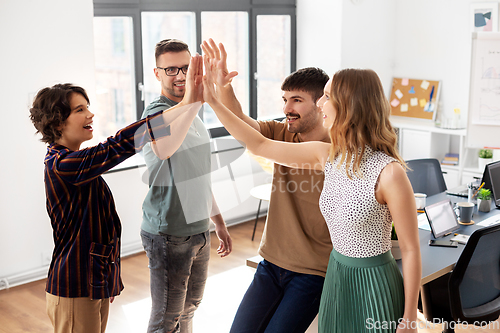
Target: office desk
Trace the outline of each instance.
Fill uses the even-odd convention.
[[[422,265],[422,273],[421,286],[444,275],[449,272],[452,271],[465,246],[459,243],[457,248],[433,247],[428,245],[429,240],[433,238],[431,231],[418,229],[420,242],[420,246]],[[477,212],[477,205],[474,211],[473,220],[476,224],[468,226],[461,225],[459,230],[453,232],[469,235],[476,230],[483,227],[476,225],[485,219],[495,215],[500,214],[500,210],[492,203],[492,209],[489,213]],[[426,205],[430,205],[445,200],[449,200],[454,203],[468,200],[466,198],[450,195],[443,193],[428,197],[426,201]],[[260,255],[247,259],[247,266],[256,268],[258,263],[263,259]],[[402,261],[398,259],[397,263],[402,273]],[[442,239],[451,239],[454,235],[448,235]]]
[[[459,243],[457,248],[436,247],[428,245],[429,240],[433,238],[431,231],[418,229],[420,242],[420,246],[422,265],[422,277],[421,284],[423,285],[452,271],[465,246]],[[468,226],[461,225],[459,230],[453,232],[469,235],[476,230],[483,227],[476,225],[485,219],[495,215],[500,214],[500,210],[496,209],[495,205],[492,202],[492,209],[489,213],[477,212],[477,205],[474,210],[473,220],[476,224]],[[466,198],[450,195],[443,193],[428,197],[426,203],[427,206],[444,200],[451,200],[452,203],[467,201]],[[445,239],[451,239],[454,235],[452,234],[442,238]],[[402,262],[398,259],[398,265],[402,271]]]

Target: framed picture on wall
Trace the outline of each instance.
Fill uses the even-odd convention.
[[[486,32],[484,31],[494,32],[498,31],[498,2],[485,2],[483,3],[471,3],[470,7],[471,9],[471,16],[472,26],[471,28],[473,32]]]

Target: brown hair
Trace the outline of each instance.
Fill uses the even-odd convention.
[[[187,44],[179,40],[175,39],[166,39],[157,43],[155,47],[155,57],[156,61],[158,60],[159,56],[160,56],[165,53],[171,52],[176,53],[186,51],[190,54],[189,48]]]
[[[42,133],[41,141],[50,144],[58,140],[62,134],[60,129],[71,113],[71,109],[69,100],[72,93],[80,93],[86,100],[90,104],[86,91],[81,87],[68,83],[64,84],[57,84],[52,87],[42,88],[37,94],[30,109],[30,119],[37,130],[36,133]]]
[[[382,85],[378,76],[373,70],[351,69],[346,69],[336,72],[332,79],[330,95],[337,114],[330,132],[331,142],[330,161],[340,155],[342,164],[346,160],[346,172],[351,179],[348,171],[354,155],[352,170],[359,177],[361,160],[366,144],[375,151],[381,151],[398,160],[405,169],[406,165],[397,150],[397,137],[389,121],[390,109],[389,103],[384,94]]]
[[[329,77],[322,69],[314,67],[306,67],[298,70],[286,77],[281,86],[281,91],[288,91],[297,90],[306,92],[311,94],[314,102],[317,102],[319,98],[323,95],[323,90],[325,86],[329,79]]]

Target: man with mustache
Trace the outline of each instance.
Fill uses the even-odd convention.
[[[259,264],[253,280],[240,304],[231,328],[231,333],[282,332],[305,332],[318,312],[322,289],[332,245],[327,227],[319,208],[319,198],[323,185],[324,173],[312,170],[293,169],[274,163],[273,186],[266,223],[259,250],[259,254],[264,258]],[[311,67],[298,70],[287,77],[282,84],[283,111],[286,117],[283,121],[258,121],[244,114],[231,86],[231,80],[238,73],[228,72],[226,62],[226,53],[222,44],[216,45],[212,40],[204,42],[202,46],[205,55],[217,63],[217,92],[222,102],[235,114],[269,139],[291,142],[318,141],[330,142],[328,131],[323,125],[323,115],[316,103],[323,94],[323,90],[329,78],[323,70]]]

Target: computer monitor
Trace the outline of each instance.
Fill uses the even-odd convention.
[[[493,195],[495,202],[496,206],[500,206],[500,161],[497,161],[486,165],[483,175],[483,180],[484,184],[483,188],[490,189]]]

